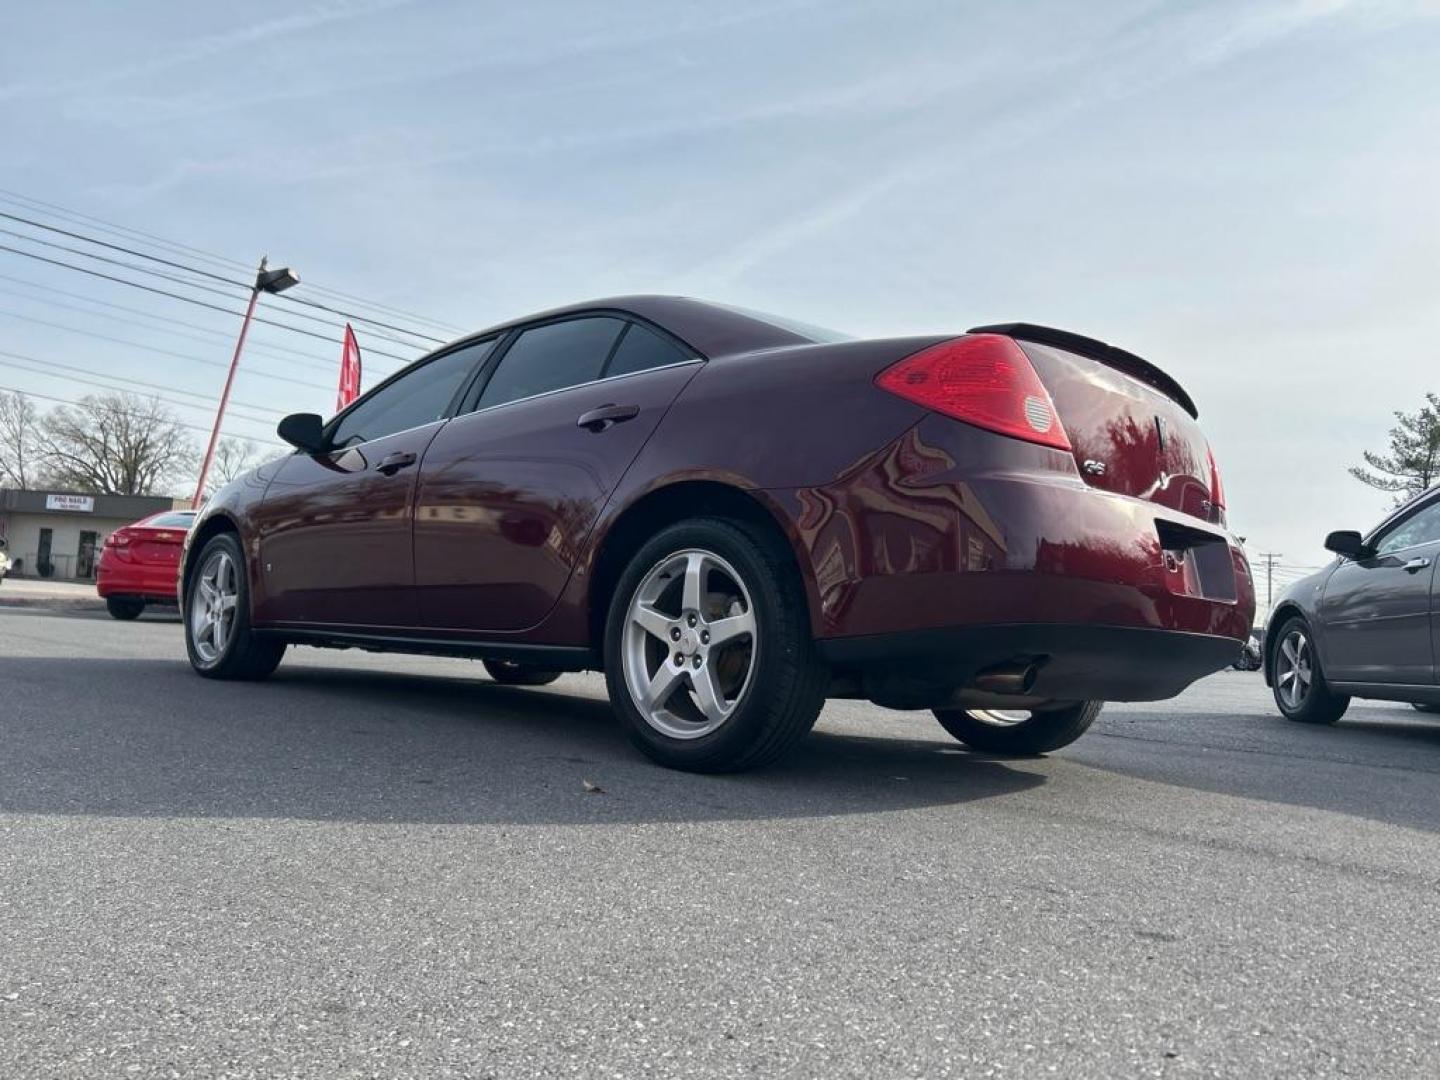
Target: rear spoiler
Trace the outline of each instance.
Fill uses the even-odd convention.
[[[1092,338],[1062,330],[1021,322],[981,326],[970,329],[967,333],[987,333],[1005,335],[1015,339],[1055,347],[1089,358],[1133,377],[1155,388],[1179,404],[1194,418],[1198,418],[1198,410],[1189,395],[1173,378],[1151,363],[1127,351]]]

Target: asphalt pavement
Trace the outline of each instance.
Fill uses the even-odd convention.
[[[633,753],[610,719],[599,678],[571,675],[540,691],[495,686],[475,663],[295,649],[266,684],[209,683],[187,669],[178,620],[161,612],[124,625],[92,613],[0,608],[0,1077],[444,1077],[1437,1076],[1440,1032],[1440,721],[1400,706],[1358,703],[1335,729],[1310,729],[1278,719],[1258,673],[1221,672],[1170,703],[1110,707],[1080,743],[1048,758],[1003,761],[964,751],[927,716],[834,702],[795,758],[780,769],[737,777],[699,777],[661,770]]]

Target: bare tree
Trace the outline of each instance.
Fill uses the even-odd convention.
[[[258,463],[259,453],[255,444],[248,440],[225,438],[218,443],[207,480],[206,491],[207,496],[237,477]]]
[[[29,489],[34,479],[39,433],[39,414],[33,402],[23,394],[0,393],[0,484],[24,490]]]
[[[165,489],[193,474],[196,454],[193,442],[177,419],[154,398],[148,399],[129,394],[116,393],[86,396],[77,405],[56,407],[41,419],[38,446],[45,460],[47,482],[55,486],[106,494],[144,495]]]
[[[1395,412],[1397,424],[1389,433],[1389,455],[1365,451],[1363,456],[1369,469],[1358,466],[1350,468],[1351,474],[1363,483],[1380,490],[1396,493],[1395,504],[1399,505],[1431,487],[1440,477],[1440,400],[1435,393],[1426,393],[1426,405],[1413,414]]]

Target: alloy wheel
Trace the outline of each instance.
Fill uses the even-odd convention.
[[[1297,710],[1301,708],[1310,691],[1313,679],[1311,648],[1306,634],[1298,628],[1291,631],[1281,642],[1276,658],[1276,686],[1283,704],[1290,710]]]
[[[212,664],[222,657],[232,636],[239,596],[237,568],[229,553],[220,549],[211,555],[203,565],[191,595],[190,628],[195,651],[203,663]]]
[[[974,709],[966,711],[976,720],[993,726],[1007,728],[1016,726],[1029,720],[1032,714],[1029,710]]]
[[[710,551],[690,548],[667,556],[649,571],[631,597],[626,616],[621,660],[627,688],[636,707],[651,727],[671,738],[693,740],[717,730],[732,716],[753,678],[760,645],[755,611],[747,585],[729,562]]]

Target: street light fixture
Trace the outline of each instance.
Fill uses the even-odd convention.
[[[287,290],[300,282],[299,276],[288,267],[284,267],[271,270],[264,269],[264,260],[262,260],[262,268],[257,274],[255,288],[268,293],[277,294]]]
[[[240,358],[260,293],[278,294],[298,284],[299,275],[287,267],[267,269],[268,257],[261,258],[228,372],[191,506],[198,509],[203,501],[205,485],[220,433],[223,418]]]

